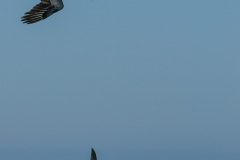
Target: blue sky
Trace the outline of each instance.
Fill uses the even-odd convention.
[[[16,159],[13,155],[26,160],[32,159],[32,155],[43,155],[45,160],[52,159],[68,159],[89,158],[90,147],[95,147],[100,159],[108,160],[113,159],[158,159],[162,158],[166,160],[185,159],[225,159],[236,160],[240,158],[240,63],[240,0],[203,0],[199,1],[187,0],[171,0],[167,1],[153,0],[149,1],[125,0],[118,1],[106,0],[64,1],[65,7],[62,11],[43,21],[32,25],[22,24],[20,20],[21,16],[39,1],[28,0],[23,2],[1,1],[0,62],[0,151],[9,160]]]

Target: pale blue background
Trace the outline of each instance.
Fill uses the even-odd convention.
[[[90,159],[90,147],[95,147],[100,160],[240,160],[240,0],[235,0],[86,0],[65,0],[65,8],[48,19],[32,25],[28,25],[20,23],[20,17],[38,2],[37,0],[11,1],[0,0],[0,7],[0,118],[0,160],[66,160]]]

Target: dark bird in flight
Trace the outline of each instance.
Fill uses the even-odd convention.
[[[63,9],[64,7],[63,1],[61,0],[41,0],[41,2],[33,7],[28,13],[27,11],[23,17],[21,17],[21,21],[23,21],[23,23],[31,24],[39,21],[45,19],[55,13]]]
[[[92,149],[91,156],[91,160],[97,160],[96,152],[95,152],[93,148]]]

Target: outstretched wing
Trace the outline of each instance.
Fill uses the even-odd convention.
[[[92,149],[91,156],[91,160],[97,160],[96,152],[95,152],[93,148]]]
[[[21,17],[23,23],[31,24],[37,22],[46,18],[50,16],[54,13],[60,10],[64,7],[63,4],[62,0],[41,0],[41,2],[33,7],[28,13],[27,11],[23,17]]]

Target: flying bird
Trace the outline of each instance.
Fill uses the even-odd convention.
[[[97,160],[96,152],[95,152],[93,148],[92,149],[91,156],[91,160]]]
[[[23,23],[31,24],[39,21],[45,19],[55,13],[63,9],[64,7],[63,1],[61,0],[41,0],[41,2],[33,7],[28,13],[27,11],[23,17],[21,17],[21,21],[23,21]]]

